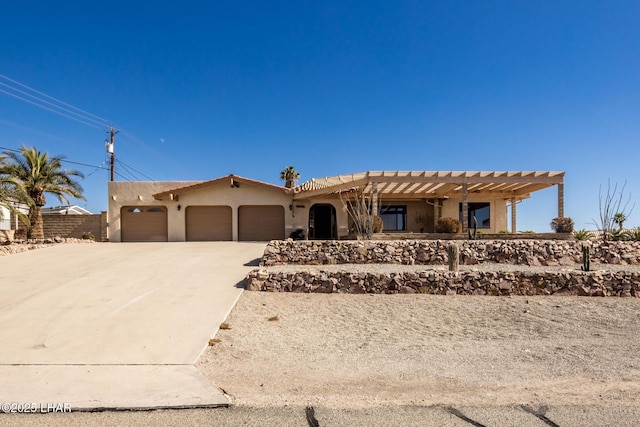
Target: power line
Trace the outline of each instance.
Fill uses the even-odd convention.
[[[10,86],[5,83],[0,82],[0,85],[10,89],[11,90],[19,93],[34,99],[42,103],[52,106],[52,107],[63,111],[73,115],[78,116],[82,119],[101,125],[105,124],[101,121],[96,120],[78,113],[66,108],[60,106],[53,103],[37,97],[24,91],[20,90]],[[22,100],[26,100],[13,94],[7,92],[3,90],[3,92]],[[72,118],[66,115],[64,116]],[[42,108],[44,106],[39,106]]]
[[[38,104],[34,102],[16,95],[6,91],[0,88],[0,91],[8,95],[33,105],[39,108],[52,112],[61,116],[66,117],[73,120],[86,125],[97,129],[101,129],[101,127],[97,126],[68,115],[47,107]]]
[[[103,166],[101,165],[105,163],[104,162],[100,165],[99,166],[78,162],[65,159],[61,159],[61,162],[73,164],[83,166],[97,168],[108,170],[109,168]],[[21,151],[16,149],[13,149],[5,147],[0,147],[0,149],[7,151],[18,153],[22,152]]]
[[[152,181],[155,180],[144,173],[139,170],[135,169],[134,167],[120,159],[116,159],[116,161],[129,168],[140,175]]]
[[[38,94],[54,101],[67,107],[71,108],[80,112],[95,119],[97,119],[105,123],[108,123],[108,120],[98,116],[74,106],[44,93],[28,86],[24,84],[10,78],[0,74],[0,78],[2,78],[12,83],[20,86]],[[86,120],[96,121],[87,117]],[[32,95],[28,95],[34,98],[37,98]],[[17,89],[13,88],[11,89],[18,91]],[[9,87],[5,84],[2,85]],[[81,115],[77,113],[73,114]]]

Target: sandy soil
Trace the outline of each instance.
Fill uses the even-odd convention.
[[[216,385],[225,391],[235,404],[257,406],[316,405],[337,408],[362,408],[386,405],[472,405],[485,406],[522,404],[541,405],[640,405],[640,300],[634,299],[567,297],[496,297],[474,296],[299,294],[245,292],[227,320],[231,329],[219,331],[216,336],[221,342],[208,348],[196,365]]]

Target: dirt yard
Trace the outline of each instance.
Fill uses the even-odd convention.
[[[207,349],[196,365],[214,384],[225,391],[235,404],[257,406],[316,405],[338,408],[362,408],[386,405],[471,405],[484,406],[524,404],[640,405],[640,300],[633,298],[441,296],[423,295],[339,295],[244,292],[227,321],[231,329],[220,330],[216,337],[221,341]]]

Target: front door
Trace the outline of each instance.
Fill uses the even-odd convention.
[[[326,240],[334,239],[337,237],[336,224],[336,210],[331,204],[316,204],[311,207],[309,217],[309,239]]]

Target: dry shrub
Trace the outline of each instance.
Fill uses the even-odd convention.
[[[209,340],[209,346],[213,346],[217,344],[221,343],[221,340],[217,338],[213,338]]]
[[[267,319],[269,321],[279,321],[279,317],[276,315],[277,316],[273,316]]]
[[[557,217],[552,220],[550,224],[551,228],[557,233],[572,233],[574,230],[574,222],[571,218],[567,217]]]
[[[462,225],[459,220],[453,218],[447,217],[443,217],[438,220],[436,227],[436,233],[459,233],[462,229]]]
[[[220,323],[219,329],[223,330],[227,330],[231,329],[231,326],[227,323],[226,322],[221,324]]]

